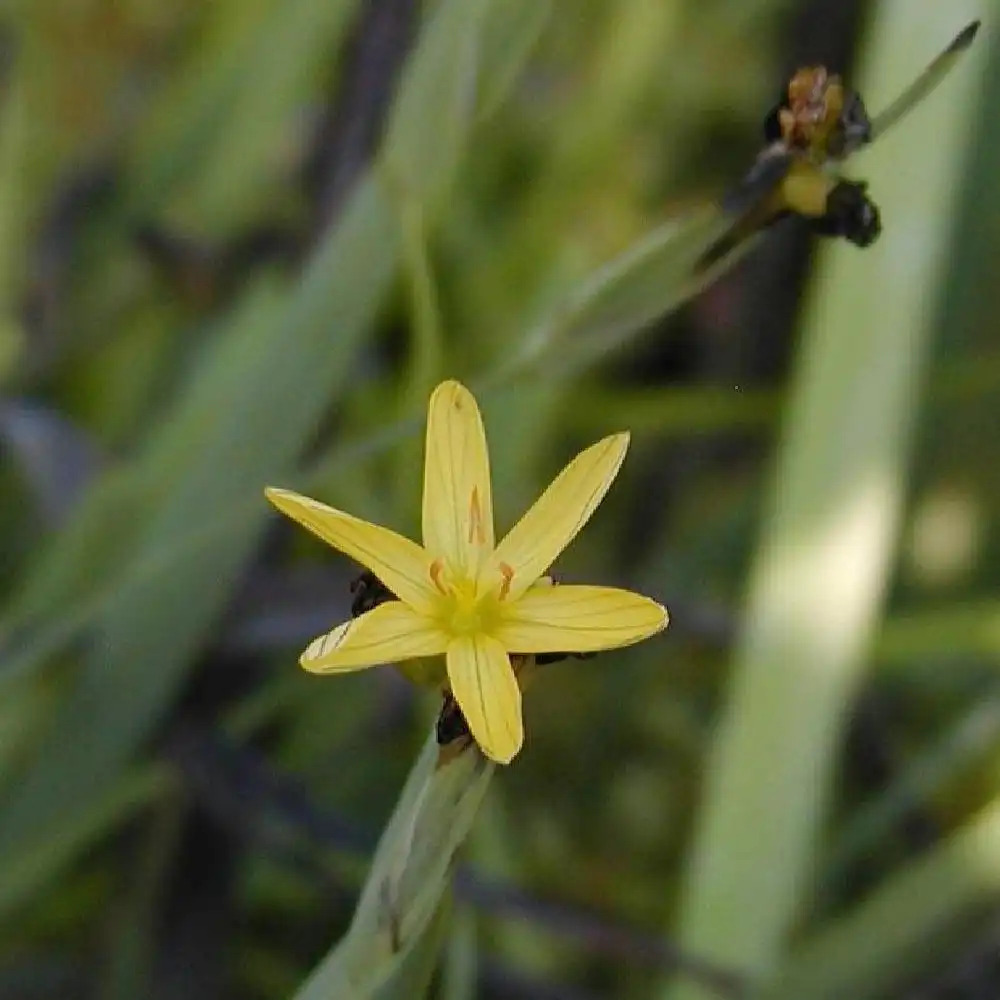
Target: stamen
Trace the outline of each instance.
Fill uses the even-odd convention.
[[[441,579],[444,564],[442,559],[438,558],[433,561],[429,568],[429,574],[435,586],[441,594],[447,596],[448,592]]]
[[[474,542],[480,545],[485,545],[485,535],[482,517],[482,513],[477,486],[473,486],[470,501],[469,534],[468,541],[470,545]]]
[[[503,601],[509,593],[511,584],[514,574],[514,570],[508,563],[500,562],[499,569],[502,579],[501,587],[498,596],[498,600]]]

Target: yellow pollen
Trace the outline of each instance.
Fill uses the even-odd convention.
[[[485,545],[485,535],[482,518],[482,514],[477,485],[473,487],[470,500],[469,536],[468,539],[469,544],[475,542],[481,545]]]
[[[500,562],[499,569],[502,579],[501,587],[498,596],[498,600],[503,601],[508,595],[514,574],[513,568],[508,563]]]
[[[442,594],[447,596],[448,592],[442,581],[441,576],[443,568],[443,560],[439,558],[430,563],[429,574],[435,586]]]

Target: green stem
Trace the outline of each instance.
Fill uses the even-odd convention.
[[[321,963],[297,993],[294,1000],[409,1000],[422,994],[414,981],[432,970],[443,930],[442,902],[448,893],[455,854],[469,833],[495,769],[472,745],[441,766],[438,745],[432,732],[412,770],[378,847],[349,931]]]

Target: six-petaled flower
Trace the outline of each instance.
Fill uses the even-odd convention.
[[[618,472],[628,446],[628,434],[611,435],[577,455],[501,542],[495,542],[488,452],[480,413],[474,397],[460,384],[452,380],[439,385],[429,401],[422,514],[423,546],[398,534],[287,490],[268,488],[265,495],[280,510],[371,571],[396,596],[313,641],[301,656],[302,667],[317,673],[338,673],[419,657],[445,656],[447,683],[482,751],[493,760],[507,764],[523,745],[521,693],[509,654],[588,652],[624,646],[647,638],[667,626],[667,610],[648,598],[617,588],[573,585],[552,586],[545,572],[592,515]]]

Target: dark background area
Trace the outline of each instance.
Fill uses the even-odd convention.
[[[307,676],[295,665],[302,646],[348,615],[355,568],[267,510],[262,486],[285,485],[413,535],[418,525],[422,413],[428,391],[443,376],[467,380],[483,404],[493,463],[499,528],[508,527],[576,450],[612,430],[632,429],[632,451],[614,490],[558,568],[563,577],[632,587],[664,600],[673,618],[665,637],[630,650],[548,666],[526,699],[526,749],[494,782],[456,879],[454,922],[432,996],[574,1000],[663,996],[676,972],[717,997],[752,996],[742,969],[687,945],[684,899],[719,719],[731,695],[754,560],[775,491],[802,351],[823,322],[811,297],[853,247],[821,245],[795,219],[779,225],[717,281],[657,320],[523,356],[539,317],[659,226],[715,199],[753,162],[764,117],[794,67],[821,62],[899,90],[964,23],[920,34],[883,63],[892,2],[580,0],[571,5],[486,5],[480,46],[430,53],[430,61],[466,60],[482,88],[405,102],[403,80],[438,4],[403,0],[36,1],[0,17],[0,999],[264,1000],[290,995],[348,925],[371,851],[440,702],[387,668],[334,679]],[[978,826],[1000,793],[1000,614],[997,294],[1000,59],[984,1],[982,50],[895,132],[897,167],[879,181],[888,200],[911,184],[909,164],[947,137],[937,122],[956,122],[954,185],[923,194],[883,221],[919,239],[924,216],[939,219],[942,249],[916,286],[886,284],[886,298],[930,293],[920,392],[903,403],[913,440],[887,587],[842,718],[812,863],[789,934],[789,955],[885,898],[886,939],[896,929],[885,887],[960,857],[983,868],[962,891],[921,900],[931,937],[871,963],[869,996],[908,1000],[986,1000],[1000,994],[1000,824]],[[832,290],[847,311],[868,294],[845,280]],[[909,16],[948,24],[933,0],[920,0]],[[866,311],[872,339],[895,312]],[[475,974],[458,974],[471,949]]]

